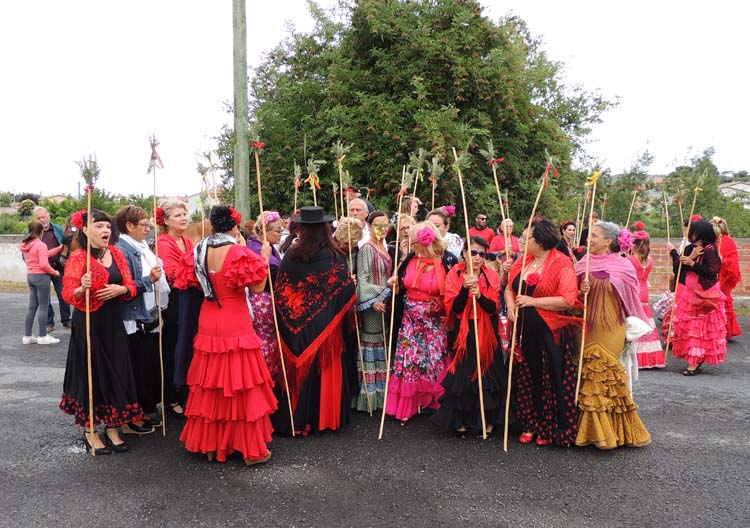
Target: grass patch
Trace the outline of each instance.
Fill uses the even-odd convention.
[[[6,281],[0,281],[0,293],[21,293],[28,292],[28,285],[25,283]]]

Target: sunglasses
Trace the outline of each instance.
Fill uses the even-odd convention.
[[[490,261],[494,261],[497,260],[497,254],[493,252],[486,252],[474,250],[470,250],[471,257],[472,256],[478,256],[482,258]]]

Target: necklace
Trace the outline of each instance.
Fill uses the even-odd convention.
[[[99,262],[102,263],[104,259],[105,259],[109,251],[108,248],[105,248],[103,253],[98,257],[95,259]]]
[[[535,256],[534,260],[530,266],[531,269],[536,270],[536,269],[544,264],[547,255],[545,255],[543,259],[537,260]]]

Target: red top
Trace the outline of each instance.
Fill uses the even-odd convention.
[[[721,284],[720,288],[724,291],[730,291],[736,287],[741,281],[741,274],[739,264],[739,257],[737,245],[731,236],[727,235],[720,236],[719,245],[720,253],[722,260],[721,268],[719,274],[719,279]]]
[[[492,240],[490,244],[489,251],[494,252],[505,251],[505,239],[504,235],[496,235]],[[511,250],[516,254],[520,253],[520,246],[519,239],[511,234],[510,238],[511,242]]]
[[[86,252],[80,249],[71,253],[66,264],[63,276],[63,299],[80,311],[86,311],[85,294],[78,298],[73,291],[81,285],[81,278],[86,272]],[[96,293],[109,283],[109,271],[95,259],[91,258],[91,274],[92,284],[90,290],[90,312],[96,312],[105,302],[96,298]],[[112,257],[122,276],[123,281],[122,285],[128,289],[128,293],[119,297],[120,301],[130,301],[137,295],[137,288],[134,282],[126,259],[121,251],[113,246],[109,246]]]
[[[176,240],[166,233],[159,236],[157,240],[158,250],[158,255],[163,261],[163,268],[169,284],[173,285],[179,261],[184,254],[193,252],[193,241],[189,238],[181,235],[181,238],[185,247],[185,251],[183,252],[178,245]]]
[[[647,265],[644,267],[636,255],[630,255],[626,258],[633,264],[639,284],[639,296],[641,303],[649,303],[649,296],[648,279],[653,267],[653,259],[649,256]]]
[[[416,301],[428,301],[431,299],[438,298],[442,299],[445,289],[445,285],[446,273],[440,258],[434,259],[419,257],[415,255],[408,264],[404,275],[403,282],[407,297],[411,300]]]
[[[480,236],[484,238],[488,243],[489,245],[492,241],[495,236],[494,232],[491,228],[487,227],[481,230],[477,229],[476,227],[469,228],[469,236]]]

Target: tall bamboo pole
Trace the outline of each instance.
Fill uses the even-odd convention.
[[[639,185],[636,185],[634,190],[633,195],[630,206],[626,222],[624,227],[627,229],[629,226],[632,213],[636,199],[637,194],[639,189]]]
[[[478,321],[477,300],[473,293],[471,296],[472,305],[473,323],[476,351],[477,371],[478,388],[482,429],[482,436],[486,441],[487,433],[484,400],[481,359],[480,342],[478,327]],[[460,166],[460,161],[455,148],[452,148],[455,162],[455,167],[458,178],[464,213],[464,218],[467,246],[467,256],[466,260],[468,267],[469,274],[474,277],[473,261],[470,253],[471,243],[471,239],[467,207],[463,182],[462,172]],[[506,246],[506,253],[508,248]]]
[[[156,282],[155,298],[158,315],[158,340],[159,350],[160,372],[162,412],[162,430],[163,436],[166,436],[166,414],[165,409],[166,405],[165,396],[165,380],[163,354],[163,339],[162,334],[163,326],[163,322],[161,310],[161,285],[160,280]],[[153,215],[156,219],[157,200],[156,187],[156,164],[153,160],[155,159],[154,155],[155,149],[154,143],[156,139],[152,139],[152,160],[153,182]],[[158,260],[158,236],[154,236],[154,252]]]
[[[86,330],[87,364],[88,391],[89,403],[88,407],[89,415],[89,433],[91,437],[90,443],[91,447],[90,451],[92,456],[96,456],[96,447],[94,446],[93,439],[95,434],[94,419],[93,384],[92,361],[91,338],[90,303],[90,288],[85,288],[85,324]],[[90,184],[86,186],[87,200],[87,222],[86,273],[90,278],[91,264],[91,215],[92,211],[91,198],[92,187]]]
[[[509,414],[514,356],[516,343],[518,332],[518,306],[514,307],[514,318],[510,352],[509,353],[509,364],[504,424],[503,447],[504,451],[508,452],[508,430]],[[546,180],[549,173],[552,169],[551,160],[548,161],[539,189],[527,225],[527,239],[529,227],[533,221],[543,191],[546,185]],[[520,275],[519,275],[521,282],[525,273],[526,263],[526,259],[528,252],[528,243],[525,243],[522,257]]]
[[[675,278],[675,285],[674,298],[672,304],[670,315],[670,320],[666,339],[665,358],[665,363],[668,359],[669,349],[672,342],[672,333],[674,313],[678,297],[678,292],[680,283],[679,280],[683,264],[681,260],[678,266],[677,274]],[[698,193],[702,191],[702,188],[695,186],[694,193],[689,218],[692,218],[694,214],[697,200]],[[681,256],[685,256],[685,251],[688,245],[687,234],[689,231],[689,227],[688,230],[684,230],[683,240],[683,248],[681,252]]]
[[[271,271],[270,258],[267,264],[268,270],[268,280],[272,306],[272,310],[279,354],[283,377],[285,391],[287,396],[288,408],[290,413],[291,431],[292,436],[295,436],[294,416],[288,382],[287,373],[285,366],[284,354],[276,310],[276,304]],[[262,143],[256,143],[254,150],[255,163],[261,224],[262,228],[263,240],[267,243],[267,237],[266,226],[263,216],[264,211],[262,199],[262,192],[259,157],[259,151],[262,147]]]
[[[510,262],[511,258],[510,256],[511,242],[510,234],[505,227],[506,220],[508,217],[504,205],[497,175],[496,163],[504,162],[504,158],[491,158],[490,162],[493,174],[493,177],[501,212],[502,222],[502,228],[505,244],[506,262]],[[490,156],[494,155],[494,152],[490,151]]]
[[[578,363],[577,378],[574,402],[577,405],[582,374],[583,355],[587,331],[587,323],[586,323],[588,304],[588,289],[584,294],[583,323]],[[592,187],[592,194],[591,207],[588,222],[588,229],[586,261],[584,280],[588,283],[589,277],[590,260],[591,232],[592,225],[597,183],[600,173],[596,171],[589,180]]]
[[[383,406],[379,430],[378,440],[382,440],[387,403],[391,367],[390,356],[391,358],[390,349],[393,337],[394,325],[395,299],[398,282],[398,257],[400,250],[400,214],[396,229],[396,243],[394,256],[392,281],[391,307],[389,333],[388,340],[385,344],[386,354],[386,375]],[[406,166],[404,165],[402,169],[402,176],[401,185],[398,196],[398,202],[397,209],[400,213],[405,188],[406,174]]]

